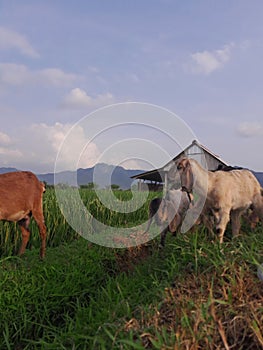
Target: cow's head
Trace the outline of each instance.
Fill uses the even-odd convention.
[[[191,193],[193,189],[194,179],[191,164],[190,160],[187,158],[182,158],[177,164],[177,169],[179,173],[181,181],[181,184],[182,190],[188,192],[186,193]]]

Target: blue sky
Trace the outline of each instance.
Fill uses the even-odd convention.
[[[263,147],[263,26],[262,22],[263,4],[261,0],[247,1],[204,1],[149,0],[51,1],[20,1],[0,0],[0,166],[10,166],[40,172],[52,172],[61,142],[73,125],[86,115],[104,106],[131,101],[153,104],[167,109],[178,115],[193,131],[199,141],[230,164],[243,166],[263,172],[261,151]],[[94,140],[89,145],[89,156],[83,158],[82,167],[93,166],[99,159],[104,150]],[[89,142],[84,130],[80,126],[74,130],[74,136],[81,146]],[[178,151],[171,143],[160,140],[159,144],[171,155],[175,156]],[[64,165],[66,170],[74,154],[74,143],[72,143],[72,153],[68,150]],[[150,139],[152,133],[138,127],[138,137]],[[132,161],[126,167],[138,167],[140,162]],[[119,162],[116,151],[116,160],[111,156],[111,162]],[[135,137],[137,131],[133,128],[130,133]],[[116,128],[116,139],[120,129]],[[126,129],[125,138],[130,134]],[[152,141],[157,143],[155,134]],[[97,124],[101,122],[98,115]]]

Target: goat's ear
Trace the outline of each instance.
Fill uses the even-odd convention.
[[[191,164],[190,163],[189,159],[185,159],[185,168],[189,168]]]
[[[179,170],[184,170],[189,167],[190,167],[190,163],[189,159],[185,159],[185,158],[183,159],[178,163],[177,168]]]
[[[177,170],[181,170],[184,169],[184,165],[183,160],[185,159],[182,159],[178,161],[177,164]]]

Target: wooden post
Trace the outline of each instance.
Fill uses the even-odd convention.
[[[167,192],[168,188],[168,174],[169,173],[165,172],[164,187],[163,191],[164,195],[165,196]]]

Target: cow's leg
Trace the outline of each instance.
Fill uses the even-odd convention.
[[[241,215],[243,211],[244,210],[235,210],[231,212],[230,217],[231,215],[231,219],[232,233],[233,237],[238,236],[240,232],[241,224]]]
[[[226,227],[230,219],[230,209],[223,208],[225,209],[219,208],[215,216],[217,222],[216,227],[216,232],[219,238],[220,245],[221,244],[223,243],[223,239]]]
[[[32,213],[35,220],[38,226],[41,240],[40,254],[40,258],[43,259],[45,255],[46,247],[46,228],[43,215],[42,210],[40,211],[36,211]]]
[[[30,220],[30,216],[28,215],[23,219],[18,222],[19,226],[21,230],[22,236],[22,241],[18,254],[20,256],[24,254],[27,244],[29,240],[30,235],[29,226]]]
[[[255,196],[253,200],[253,211],[255,216],[258,216],[259,220],[263,223],[263,196],[259,194]]]
[[[250,214],[248,218],[250,226],[251,229],[255,229],[257,224],[259,221],[259,217],[256,212],[256,210],[252,209],[252,212]]]
[[[214,226],[214,216],[211,216],[209,212],[208,211],[206,212],[201,214],[201,222],[207,229],[209,233],[210,237],[214,238],[213,237],[215,236],[213,228]]]
[[[161,235],[160,246],[162,249],[165,245],[165,241],[167,232],[168,232],[168,227],[166,227],[161,231]]]

